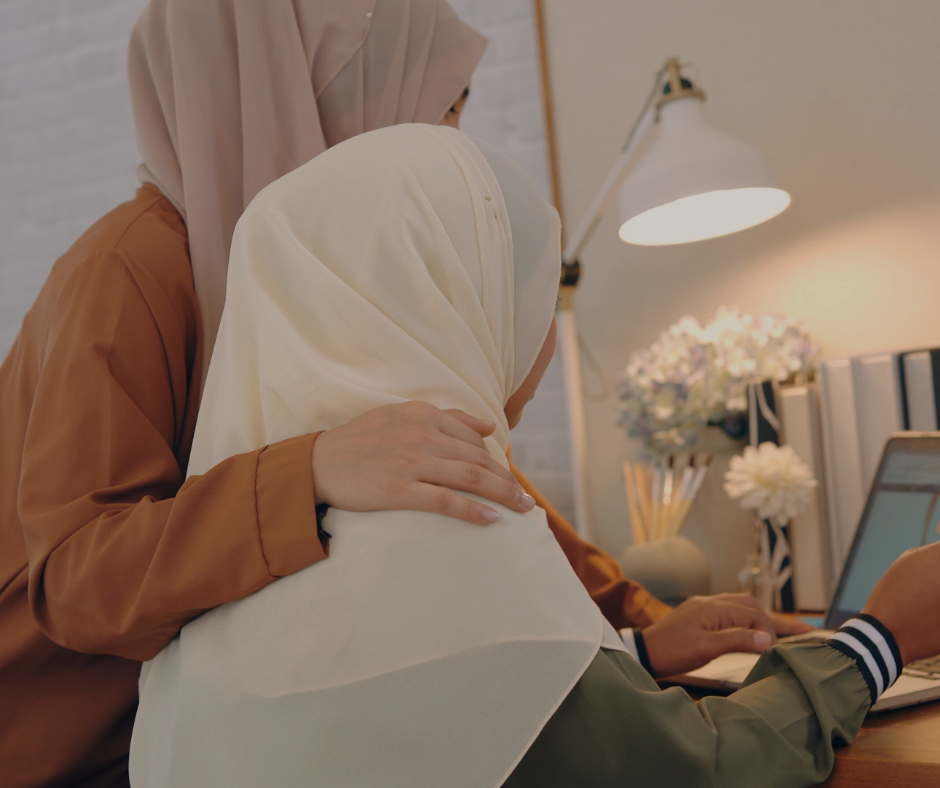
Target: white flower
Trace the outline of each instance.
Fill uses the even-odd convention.
[[[725,475],[724,489],[731,499],[738,499],[741,507],[747,509],[756,509],[759,517],[763,519],[776,518],[781,525],[785,525],[800,514],[809,504],[813,488],[818,485],[807,465],[798,457],[790,446],[778,446],[770,442],[763,442],[758,448],[746,447],[743,455],[731,458],[730,469]]]

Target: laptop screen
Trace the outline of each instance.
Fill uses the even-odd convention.
[[[907,549],[940,540],[940,436],[936,433],[894,437],[888,441],[852,546],[826,621],[827,628],[836,628],[862,610],[874,586],[895,559]]]

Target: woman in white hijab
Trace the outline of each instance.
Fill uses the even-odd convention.
[[[245,599],[218,607],[192,622],[143,670],[129,766],[133,786],[502,786],[663,784],[800,785],[821,780],[832,763],[832,739],[852,737],[871,699],[856,660],[827,645],[782,648],[766,657],[754,674],[763,680],[729,698],[710,699],[697,706],[680,689],[661,693],[590,600],[548,529],[542,510],[521,514],[503,508],[500,523],[485,529],[414,511],[357,513],[333,509],[324,522],[333,533],[330,560],[281,579]],[[194,441],[191,473],[253,448],[347,420],[383,404],[417,398],[493,420],[499,426],[486,445],[504,463],[509,427],[517,420],[552,354],[559,220],[517,168],[490,147],[445,128],[405,124],[343,143],[263,190],[240,218],[233,241],[226,305]]]
[[[324,524],[333,534],[329,561],[293,575],[242,601],[222,606],[191,623],[141,674],[141,701],[131,750],[131,780],[137,786],[282,785],[500,785],[597,652],[604,629],[615,648],[620,640],[579,583],[538,509],[524,515],[501,507],[501,521],[487,529],[415,511],[356,513],[332,509]],[[458,408],[498,424],[486,446],[505,465],[508,431],[544,370],[557,290],[559,220],[522,173],[494,153],[501,179],[469,138],[449,128],[399,125],[345,142],[263,190],[240,218],[233,241],[226,302],[194,440],[191,473],[256,447],[346,422],[381,405],[419,398],[440,408]]]

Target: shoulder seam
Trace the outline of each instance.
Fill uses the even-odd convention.
[[[153,210],[160,201],[166,200],[166,197],[161,194],[159,196],[153,195],[149,204],[142,208],[138,214],[127,224],[114,244],[114,250],[118,252],[118,248],[132,227],[147,214]]]

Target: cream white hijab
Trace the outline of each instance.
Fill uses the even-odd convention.
[[[134,786],[500,786],[597,652],[606,625],[555,541],[539,508],[524,516],[501,508],[501,521],[481,528],[427,512],[330,512],[324,524],[333,534],[330,558],[195,620],[142,671],[138,715],[131,746],[130,775]],[[499,425],[487,446],[504,464],[508,429],[502,407],[529,371],[548,330],[557,290],[559,231],[557,216],[513,164],[450,128],[404,124],[361,136],[341,144],[263,190],[240,218],[233,241],[227,300],[194,440],[190,472],[198,474],[237,453],[318,429],[334,427],[383,404],[421,398],[443,408],[457,407]]]
[[[245,207],[262,188],[343,140],[373,129],[406,122],[438,123],[467,84],[487,41],[459,20],[444,0],[150,0],[132,33],[128,59],[129,82],[138,146],[144,161],[138,172],[141,181],[155,184],[182,215],[187,224],[195,288],[203,322],[203,359],[210,359],[224,303],[226,275],[232,230]]]

